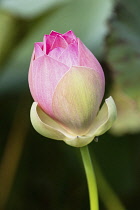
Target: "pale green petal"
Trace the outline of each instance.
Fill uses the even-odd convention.
[[[81,136],[86,134],[91,126],[91,124],[93,120],[96,115],[100,105],[104,92],[104,83],[101,78],[101,76],[98,72],[86,67],[76,67],[74,66],[65,74],[58,84],[55,90],[52,103],[53,111],[54,114],[56,118],[62,124],[72,133],[78,136],[80,135]]]
[[[90,130],[85,136],[77,136],[75,139],[65,140],[66,143],[72,146],[77,147],[81,147],[86,145],[93,141],[93,139],[97,136],[99,136],[103,134],[108,130],[110,129],[114,121],[116,120],[117,114],[116,106],[112,97],[110,97],[106,99],[104,104],[98,114],[94,121]]]
[[[88,134],[88,135],[93,137],[94,138],[95,136],[99,136],[103,134],[108,130],[110,129],[114,121],[116,120],[117,114],[116,106],[114,101],[112,97],[110,95],[110,97],[106,99],[104,104],[98,114],[94,121],[92,126]]]
[[[33,126],[37,132],[46,137],[58,140],[62,140],[67,144],[71,146],[77,147],[81,147],[86,145],[90,143],[96,136],[100,136],[108,130],[109,130],[115,120],[117,116],[116,106],[112,97],[109,97],[109,98],[105,100],[105,102],[94,121],[90,130],[87,135],[80,136],[76,135],[72,135],[65,130],[62,126],[51,118],[40,109],[36,102],[34,102],[31,108],[31,121]]]
[[[32,105],[30,113],[31,122],[35,130],[40,134],[46,137],[51,138],[57,140],[62,140],[71,138],[67,132],[62,128],[62,126],[55,121],[42,111],[36,102],[35,101]],[[66,136],[67,133],[67,137]]]
[[[67,144],[71,146],[77,147],[81,147],[86,145],[94,139],[92,137],[84,136],[74,136],[69,134],[65,129],[61,127],[61,125],[56,122],[46,114],[42,111],[38,105],[38,103],[34,102],[32,105],[30,115],[32,124],[35,130],[40,134],[45,137],[57,140],[62,140]]]

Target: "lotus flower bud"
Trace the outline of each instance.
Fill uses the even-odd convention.
[[[51,139],[62,140],[71,146],[80,147],[87,145],[97,136],[101,135],[107,131],[112,125],[116,117],[116,107],[112,97],[107,98],[104,104],[100,111],[99,110],[104,95],[105,85],[105,80],[103,71],[101,66],[95,57],[86,46],[82,43],[80,39],[76,37],[72,30],[63,34],[53,31],[48,35],[44,35],[43,42],[39,42],[35,43],[29,70],[29,85],[32,96],[35,102],[33,104],[31,108],[31,122],[36,131],[42,135]]]

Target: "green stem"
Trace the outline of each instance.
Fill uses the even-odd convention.
[[[85,146],[80,148],[81,153],[84,166],[87,179],[89,194],[90,206],[90,210],[97,210],[99,209],[98,204],[98,195],[97,191],[96,180],[92,164],[88,148],[88,146]]]

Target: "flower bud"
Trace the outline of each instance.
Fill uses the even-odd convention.
[[[29,70],[29,85],[32,96],[35,102],[33,104],[31,108],[31,121],[34,128],[42,135],[46,137],[58,140],[62,140],[72,146],[79,147],[84,146],[91,142],[95,137],[101,135],[111,127],[116,117],[116,107],[113,98],[109,97],[99,112],[99,108],[104,94],[105,84],[104,74],[101,66],[95,57],[85,45],[75,35],[71,30],[63,34],[53,31],[48,35],[44,35],[43,42],[37,42],[34,47]]]

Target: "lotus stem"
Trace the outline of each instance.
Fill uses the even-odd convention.
[[[84,166],[87,180],[88,187],[89,193],[90,206],[90,210],[98,210],[99,208],[98,200],[98,196],[97,189],[96,180],[93,167],[92,162],[90,156],[89,149],[88,151],[88,146],[85,146],[80,148],[81,153]]]

